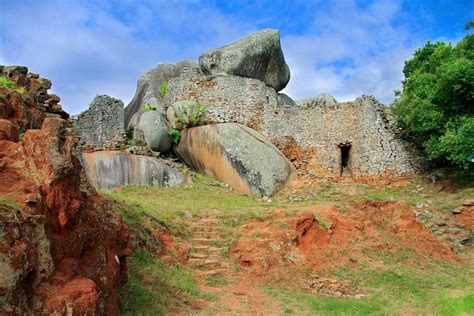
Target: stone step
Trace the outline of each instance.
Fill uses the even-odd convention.
[[[207,259],[201,259],[193,258],[195,259],[190,259],[188,260],[188,264],[195,268],[200,269],[207,269],[222,268],[221,263],[221,262],[217,260]]]
[[[214,243],[217,242],[221,241],[223,239],[217,239],[199,238],[193,238],[192,241],[193,244],[202,245],[209,245]]]
[[[204,245],[197,245],[192,247],[192,250],[197,252],[204,251],[208,251],[211,247],[212,249],[212,246]]]
[[[194,252],[190,253],[189,257],[191,258],[198,259],[205,259],[209,257],[209,254],[205,253],[192,253]]]
[[[202,231],[198,232],[194,232],[193,235],[195,237],[211,238],[212,239],[220,238],[220,235],[216,232],[205,232]]]
[[[199,276],[207,277],[209,276],[213,276],[221,274],[224,274],[227,270],[228,269],[220,268],[219,269],[207,270],[200,270],[196,271],[196,274]]]

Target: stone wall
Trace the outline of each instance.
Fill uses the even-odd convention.
[[[325,103],[316,104],[313,102],[294,107],[283,107],[267,108],[262,121],[262,133],[274,141],[280,149],[292,159],[297,167],[314,176],[328,177],[336,180],[348,176],[359,181],[371,181],[396,176],[400,176],[416,172],[419,167],[418,155],[412,145],[398,137],[395,121],[386,108],[374,98],[370,96],[362,96],[351,102],[329,104]],[[342,167],[342,147],[346,147],[348,154],[347,168]]]
[[[76,116],[71,118],[75,132],[79,139],[79,143],[83,150],[88,150],[118,149],[123,144],[125,139],[124,116],[124,105],[122,101],[105,95],[97,95],[91,103],[89,109]]]
[[[376,181],[409,174],[416,172],[419,165],[418,157],[413,147],[398,137],[395,122],[385,107],[374,98],[369,96],[363,96],[352,102],[338,103],[329,96],[314,98],[295,103],[283,102],[274,89],[257,80],[228,75],[206,75],[196,71],[184,73],[168,82],[168,93],[165,97],[165,107],[176,101],[193,100],[208,108],[211,121],[216,123],[233,122],[244,124],[260,132],[271,140],[295,165],[303,173],[311,176],[337,180],[346,177],[359,181]],[[342,149],[345,145],[348,152],[347,167],[342,168]]]

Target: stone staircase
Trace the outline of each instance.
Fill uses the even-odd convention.
[[[225,273],[229,268],[229,266],[221,255],[228,250],[227,247],[222,247],[223,240],[219,232],[219,219],[215,217],[198,217],[191,220],[191,225],[193,237],[191,241],[191,247],[190,258],[188,261],[189,266],[196,271],[199,276],[212,276]]]

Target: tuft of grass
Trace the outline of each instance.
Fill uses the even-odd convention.
[[[214,275],[216,276],[211,276],[206,279],[206,284],[213,287],[218,287],[223,286],[229,284],[229,281],[222,276],[220,275]]]
[[[17,87],[16,83],[5,76],[0,76],[0,86],[10,89],[22,95],[26,92],[25,88],[23,87]]]
[[[435,306],[435,310],[437,315],[445,315],[449,316],[453,315],[463,315],[474,314],[474,293],[472,294],[464,295],[457,297],[447,297],[440,300],[438,302]]]
[[[168,81],[166,80],[164,80],[161,84],[159,88],[159,94],[161,98],[165,98],[164,97],[166,94],[168,85]]]
[[[163,315],[170,307],[182,307],[186,304],[182,302],[188,302],[193,299],[203,297],[203,295],[200,290],[190,271],[186,268],[179,265],[171,267],[166,266],[161,260],[154,258],[152,254],[143,250],[139,250],[132,256],[127,258],[128,270],[129,273],[127,285],[122,289],[120,294],[123,302],[123,313],[126,315]]]

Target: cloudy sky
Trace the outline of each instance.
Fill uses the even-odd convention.
[[[474,18],[474,0],[395,0],[279,1],[245,1],[229,0],[217,1],[181,0],[150,1],[128,0],[117,1],[85,0],[81,1],[27,0],[0,0],[0,64],[21,64],[53,81],[53,92],[61,96],[64,109],[74,114],[85,109],[96,94],[106,94],[122,99],[126,105],[133,96],[138,78],[147,70],[163,62],[175,62],[185,59],[197,60],[200,54],[210,48],[219,47],[251,32],[264,28],[280,29],[284,53],[291,70],[291,80],[284,91],[296,100],[324,92],[329,92],[342,102],[364,94],[372,94],[387,104],[393,100],[393,91],[399,88],[404,61],[427,40],[442,40],[456,42],[465,35],[464,26],[467,21]]]

